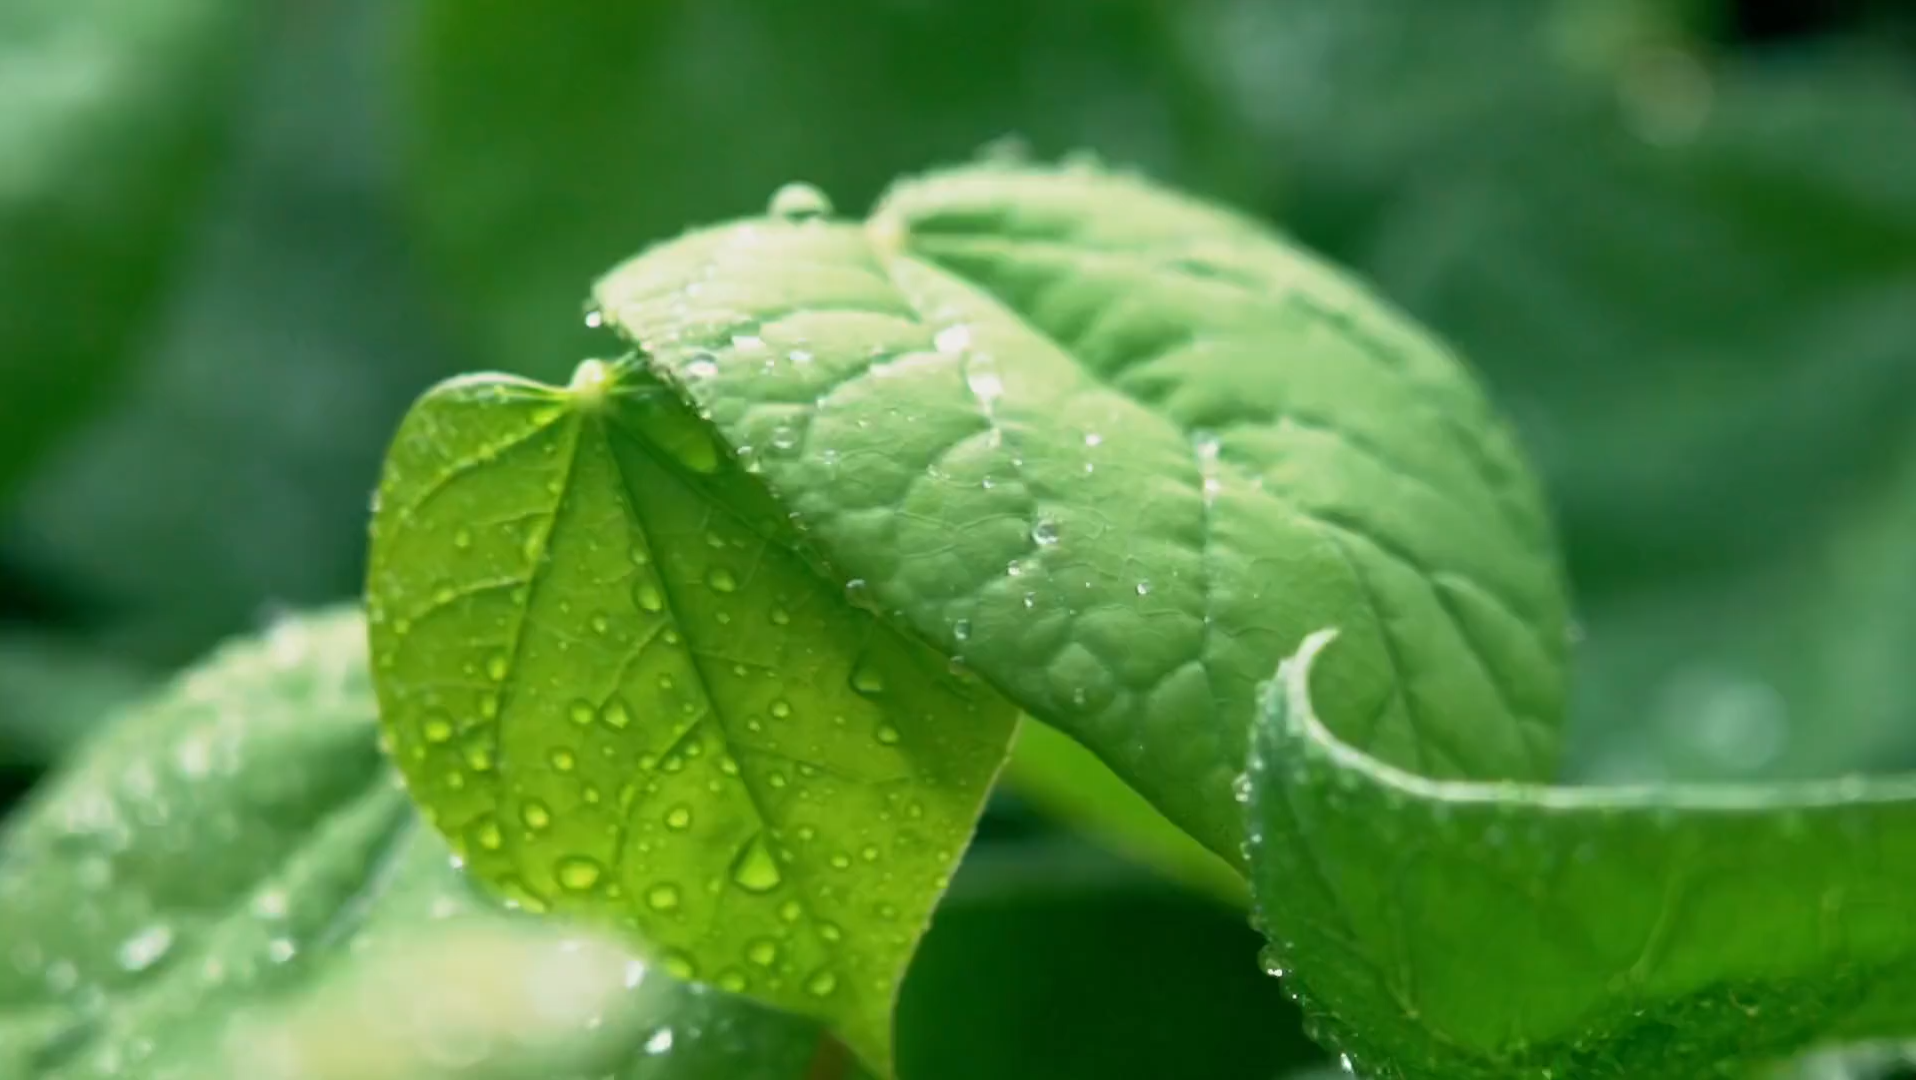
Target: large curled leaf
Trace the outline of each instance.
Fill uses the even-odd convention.
[[[0,7],[0,490],[8,486],[34,450],[116,382],[107,374],[128,349],[158,294],[220,157],[217,152],[251,5],[233,0],[18,0]]]
[[[1244,218],[1099,170],[977,166],[898,185],[865,224],[831,222],[816,190],[782,190],[766,218],[695,232],[634,259],[598,283],[595,315],[638,349],[615,362],[587,361],[566,390],[492,376],[452,381],[420,401],[396,438],[381,491],[369,589],[382,710],[415,793],[481,876],[527,904],[624,920],[681,970],[831,1020],[875,1066],[885,1064],[891,992],[1006,745],[1013,707],[1070,732],[1176,823],[1235,863],[1242,829],[1231,792],[1260,675],[1327,619],[1349,626],[1352,645],[1327,670],[1361,745],[1439,775],[1540,776],[1552,761],[1562,694],[1563,606],[1536,491],[1458,362],[1350,283]]]
[[[1272,945],[1267,958],[1319,1016],[1321,1035],[1369,1075],[1450,1080],[1518,1076],[1670,1078],[1734,1074],[1818,1044],[1910,1034],[1916,1019],[1916,782],[1843,780],[1769,787],[1551,788],[1524,784],[1429,780],[1389,766],[1338,739],[1312,709],[1312,662],[1332,634],[1314,636],[1268,688],[1248,777],[1254,893]]]
[[[776,1080],[800,1076],[818,1038],[810,1026],[718,994],[683,986],[606,944],[509,916],[471,889],[438,836],[421,827],[379,753],[361,617],[344,611],[280,622],[261,639],[235,643],[149,700],[131,707],[39,792],[0,837],[0,1075],[52,1079],[256,1077],[268,1062],[284,1077],[418,1080],[457,1065],[460,1076],[516,1080],[615,1075],[623,1080],[718,1076]]]
[[[792,214],[692,234],[615,270],[594,293],[606,319],[702,411],[723,443],[746,456],[841,579],[855,581],[887,619],[963,662],[1027,713],[1073,734],[1182,827],[1236,861],[1241,823],[1229,796],[1260,674],[1325,620],[1349,624],[1352,644],[1324,673],[1348,711],[1349,737],[1383,757],[1444,775],[1539,777],[1551,767],[1561,706],[1564,611],[1538,497],[1504,431],[1454,358],[1349,281],[1248,220],[1134,179],[1094,170],[973,166],[897,185],[862,227],[806,218],[804,201],[774,203]]]

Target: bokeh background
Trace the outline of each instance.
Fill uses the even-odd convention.
[[[1778,778],[1916,768],[1916,4],[1901,0],[196,0],[0,0],[0,812],[111,709],[228,635],[359,589],[368,501],[387,438],[411,399],[440,377],[482,368],[562,379],[589,346],[579,314],[586,283],[615,261],[686,226],[756,212],[780,183],[806,179],[856,214],[898,173],[983,154],[1092,155],[1243,207],[1350,267],[1448,338],[1477,366],[1549,482],[1580,615],[1568,780]],[[912,1077],[1268,1077],[1313,1059],[1279,986],[1258,973],[1243,916],[1088,844],[1011,793],[998,800],[906,992],[903,1047]]]

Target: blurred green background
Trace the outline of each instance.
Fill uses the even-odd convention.
[[[0,0],[0,810],[20,797],[107,709],[236,631],[359,589],[368,502],[387,436],[412,398],[441,376],[482,368],[561,378],[587,349],[579,309],[588,280],[618,259],[689,225],[756,212],[781,182],[808,179],[856,213],[896,174],[978,154],[1093,155],[1244,207],[1351,267],[1458,345],[1517,424],[1552,493],[1580,611],[1569,780],[1780,777],[1916,768],[1916,5],[1900,0],[658,0]],[[1242,916],[1107,856],[1009,796],[999,800],[908,989],[901,1020],[909,1076],[1269,1076],[1311,1058],[1278,984],[1258,976]]]

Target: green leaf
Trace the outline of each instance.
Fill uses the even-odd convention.
[[[1323,621],[1349,624],[1352,643],[1330,672],[1364,745],[1437,773],[1534,777],[1552,761],[1562,690],[1563,604],[1536,493],[1503,432],[1455,360],[1350,283],[1243,218],[1104,172],[979,166],[899,185],[865,225],[831,222],[815,189],[781,189],[767,217],[690,234],[638,257],[599,282],[596,315],[640,350],[616,362],[588,361],[565,391],[493,376],[455,380],[428,395],[401,426],[381,489],[369,588],[382,710],[415,793],[481,877],[531,905],[624,920],[678,969],[832,1021],[874,1066],[888,1061],[887,1015],[897,979],[1002,756],[1015,707],[1072,733],[1167,816],[1225,858],[1239,860],[1240,817],[1231,796],[1259,675]]]
[[[831,1021],[875,1068],[889,1068],[891,1006],[911,952],[966,842],[1013,731],[1014,712],[930,649],[849,602],[840,584],[808,564],[797,533],[755,478],[718,450],[696,416],[643,370],[590,361],[568,391],[491,377],[456,380],[427,395],[401,426],[382,481],[369,591],[383,713],[415,795],[477,875],[525,906],[625,925],[674,972]]]
[[[1841,780],[1771,787],[1566,788],[1425,779],[1391,767],[1340,741],[1312,712],[1310,668],[1335,631],[1325,631],[1285,664],[1266,695],[1248,783],[1254,895],[1273,944],[1265,959],[1322,1019],[1319,1034],[1369,1075],[1445,1078],[1551,1075],[1584,1077],[1687,1078],[1765,1064],[1812,1045],[1906,1034],[1916,1025],[1916,929],[1908,899],[1916,889],[1916,782]]]
[[[238,642],[122,716],[42,789],[0,835],[0,905],[7,913],[6,963],[0,965],[0,1072],[10,1077],[82,1080],[134,1074],[168,1080],[255,1076],[265,1060],[308,1078],[474,1076],[521,1080],[615,1075],[623,1080],[718,1076],[779,1080],[800,1076],[819,1043],[814,1027],[727,996],[676,983],[613,945],[555,924],[508,915],[471,888],[439,837],[419,825],[378,750],[362,618],[345,610],[281,622],[260,640]]]
[[[359,616],[342,612],[303,621],[284,621],[262,639],[235,644],[123,716],[60,774],[41,788],[0,838],[0,908],[6,909],[11,962],[0,966],[0,1071],[10,1075],[85,1075],[106,1070],[162,1031],[283,980],[297,965],[283,963],[324,940],[411,814],[376,747]]]
[[[745,454],[842,580],[854,580],[888,619],[963,662],[1031,716],[1070,732],[1177,824],[1227,859],[1240,860],[1241,821],[1231,797],[1257,682],[1311,630],[1329,621],[1350,626],[1351,646],[1328,670],[1355,740],[1387,758],[1446,775],[1542,776],[1551,766],[1561,708],[1564,607],[1538,495],[1506,434],[1455,359],[1357,286],[1249,220],[1132,178],[1091,169],[984,166],[939,173],[895,186],[864,227],[809,219],[787,190],[768,219],[691,234],[637,258],[601,281],[594,295],[607,320],[704,412],[724,445]]]
[[[436,0],[426,3],[407,71],[416,108],[410,139],[411,208],[425,254],[470,340],[489,367],[558,380],[590,345],[576,321],[581,289],[613,262],[688,225],[732,217],[795,175],[862,206],[898,174],[928,161],[955,160],[1008,135],[1052,156],[1083,147],[1185,178],[1221,173],[1217,160],[1237,153],[1234,132],[1212,129],[1218,112],[1174,48],[1163,6],[1149,0],[1064,5],[982,0],[959,4],[901,4],[877,0],[660,0],[556,9]]]
[[[0,449],[0,490],[10,486],[32,454],[116,382],[111,372],[142,331],[220,158],[218,152],[251,5],[232,0],[26,0],[0,7],[0,253]]]

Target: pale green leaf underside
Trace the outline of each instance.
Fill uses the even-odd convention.
[[[1456,360],[1361,289],[1256,224],[1130,178],[1098,172],[975,166],[900,184],[863,225],[779,216],[692,233],[634,259],[599,282],[594,300],[647,364],[699,407],[721,442],[747,458],[842,583],[858,579],[890,623],[962,661],[1022,710],[1075,736],[1174,821],[1227,859],[1239,863],[1240,818],[1230,798],[1258,682],[1314,628],[1347,626],[1347,645],[1322,673],[1350,739],[1384,758],[1435,776],[1542,777],[1552,772],[1563,689],[1564,603],[1538,494],[1502,427]]]
[[[801,1075],[818,1042],[814,1026],[703,988],[685,986],[598,941],[571,941],[565,928],[508,915],[472,889],[439,838],[422,827],[379,752],[363,621],[355,610],[285,619],[261,637],[232,643],[161,691],[123,711],[0,831],[0,1076],[54,1080],[255,1078],[268,1063],[312,1080],[419,1080],[444,1074],[501,1080],[729,1078],[783,1080]]]
[[[1098,844],[1141,863],[1176,881],[1233,907],[1245,908],[1250,900],[1247,885],[1239,870],[1170,822],[1090,752],[1057,729],[1037,723],[1023,724],[1000,783],[1042,811],[1076,828]]]
[[[1430,780],[1389,766],[1340,741],[1312,711],[1312,661],[1326,634],[1285,665],[1266,695],[1250,768],[1249,810],[1253,889],[1273,945],[1269,959],[1322,1018],[1324,1034],[1370,1075],[1451,1080],[1516,1076],[1680,1080],[1747,1070],[1810,1045],[1911,1034],[1916,1023],[1916,780],[1843,780],[1769,787],[1577,788]],[[1323,651],[1326,664],[1344,645],[1340,639]]]
[[[806,562],[789,521],[675,396],[636,366],[591,363],[568,391],[494,378],[461,379],[431,392],[406,419],[388,459],[376,522],[369,595],[383,717],[414,795],[478,876],[524,906],[619,923],[673,972],[830,1021],[874,1067],[889,1069],[891,1008],[906,965],[970,833],[1011,737],[1016,713],[938,654],[847,602],[841,585]]]

